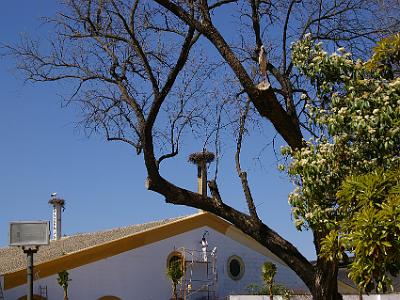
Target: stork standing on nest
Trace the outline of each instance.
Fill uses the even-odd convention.
[[[267,72],[267,68],[268,62],[265,49],[263,45],[261,45],[259,53],[258,61],[261,75],[264,77],[263,85],[265,85],[268,89],[270,85],[268,76]]]

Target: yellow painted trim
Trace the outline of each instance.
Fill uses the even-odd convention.
[[[157,227],[153,228],[147,231],[141,232],[106,243],[98,245],[59,257],[53,260],[42,263],[35,266],[35,273],[38,273],[41,278],[47,277],[56,274],[61,271],[75,268],[137,248],[201,227],[208,226],[223,234],[224,235],[230,224],[222,219],[209,213],[200,213]],[[12,273],[4,274],[4,290],[11,289],[26,283],[26,268]]]

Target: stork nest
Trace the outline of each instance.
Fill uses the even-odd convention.
[[[201,162],[209,163],[215,160],[215,154],[211,152],[207,151],[201,151],[203,152],[198,152],[190,154],[188,160],[189,162],[194,164],[198,164]]]
[[[58,204],[62,206],[63,208],[65,204],[65,200],[60,198],[53,198],[49,200],[48,203],[54,205]]]

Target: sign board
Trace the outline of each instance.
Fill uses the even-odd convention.
[[[9,246],[34,246],[49,245],[50,229],[50,221],[18,221],[16,222],[10,222],[9,241]]]

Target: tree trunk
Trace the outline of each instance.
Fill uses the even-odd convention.
[[[338,268],[337,263],[333,262],[328,262],[318,259],[315,272],[315,276],[314,287],[311,291],[314,300],[343,300],[342,296],[338,293],[337,276],[338,272]]]
[[[68,292],[67,288],[64,287],[64,300],[68,300]]]
[[[270,297],[269,295],[270,300],[273,300],[273,296],[272,285],[273,284],[269,285],[269,291]]]
[[[173,284],[173,292],[174,300],[177,300],[178,299],[177,294],[177,288],[176,284]]]

